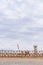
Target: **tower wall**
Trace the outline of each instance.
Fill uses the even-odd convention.
[[[38,50],[37,52],[37,46],[35,44],[34,49],[34,54],[37,54]]]

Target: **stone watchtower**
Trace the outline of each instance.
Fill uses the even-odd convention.
[[[34,45],[34,54],[37,55],[38,51],[37,52],[37,47],[38,46]]]

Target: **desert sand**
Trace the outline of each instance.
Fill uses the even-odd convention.
[[[41,58],[36,59],[34,58],[35,59],[31,58],[0,58],[0,65],[43,65],[43,59]]]

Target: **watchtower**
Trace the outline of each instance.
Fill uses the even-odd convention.
[[[38,50],[37,52],[37,47],[38,46],[34,45],[34,54],[37,54]]]

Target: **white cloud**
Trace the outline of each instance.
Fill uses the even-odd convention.
[[[8,43],[6,44],[11,43],[12,46],[12,42],[14,45],[15,42],[14,41],[16,40],[16,43],[22,39],[23,40],[24,40],[23,44],[24,43],[23,45],[26,45],[24,47],[26,48],[27,47],[32,44],[33,44],[33,39],[35,42],[39,42],[37,43],[41,45],[42,42],[43,44],[43,29],[39,29],[42,28],[43,28],[43,4],[42,0],[0,0],[0,14],[1,12],[0,17],[0,39],[3,39],[1,40],[0,40],[2,43],[3,46],[3,43]],[[21,41],[20,43],[22,44]],[[11,42],[10,41],[11,39]]]
[[[38,15],[42,14],[43,16],[43,2],[39,1],[35,0],[37,1],[33,0],[3,0],[5,1],[1,0],[0,3],[0,12],[2,12],[7,18],[18,19],[31,16]]]
[[[31,16],[38,15],[43,15],[43,2],[38,0],[34,1],[36,0],[1,0],[0,3],[0,12],[4,14],[6,17],[7,18],[8,18],[12,19],[10,18],[14,19],[18,19]]]
[[[15,18],[13,19],[18,18],[23,18],[28,15],[30,15],[31,11],[31,6],[33,6],[29,4],[33,4],[33,0],[32,2],[27,0],[28,1],[24,0],[26,1],[22,0],[23,1],[15,0],[6,0],[2,1],[4,0],[0,1],[0,11],[6,15],[6,17],[11,18]]]

